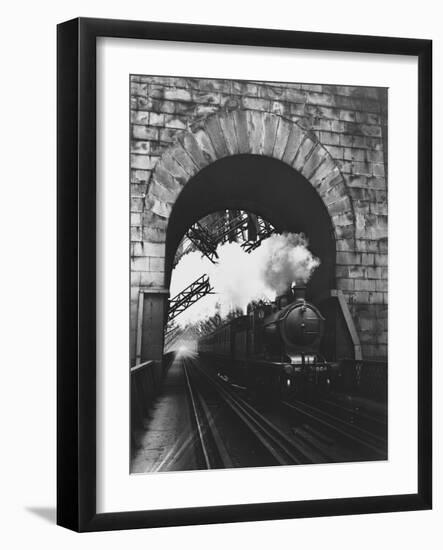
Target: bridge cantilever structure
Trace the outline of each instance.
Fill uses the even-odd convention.
[[[213,293],[213,288],[210,283],[208,275],[204,274],[192,283],[173,298],[169,302],[168,323],[170,323],[181,313],[194,303],[209,294]]]
[[[187,231],[186,236],[189,242],[182,254],[182,256],[196,249],[201,251],[213,264],[218,260],[217,249],[218,245],[240,238],[243,240],[242,247],[246,252],[250,252],[259,246],[261,242],[275,232],[275,228],[268,222],[259,216],[245,211],[239,211],[236,215],[228,219],[224,218],[206,226],[199,222],[192,225]]]

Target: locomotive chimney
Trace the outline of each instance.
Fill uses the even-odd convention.
[[[296,301],[305,299],[306,291],[306,286],[302,285],[304,286],[294,286],[292,287],[292,291],[294,296],[294,300]]]

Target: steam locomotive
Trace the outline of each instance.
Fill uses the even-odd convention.
[[[245,385],[254,387],[258,392],[269,394],[293,393],[310,386],[322,386],[328,389],[333,384],[336,373],[336,364],[327,362],[320,352],[320,345],[324,330],[325,320],[319,310],[305,299],[305,288],[295,286],[271,303],[259,302],[248,306],[247,315],[235,318],[210,333],[200,337],[198,341],[198,352],[203,357],[207,357],[231,378]]]

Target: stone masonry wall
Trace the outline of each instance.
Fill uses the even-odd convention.
[[[131,279],[131,330],[133,343],[135,336],[139,290],[145,283],[163,285],[164,269],[164,227],[150,227],[145,213],[145,199],[152,172],[161,155],[172,145],[183,132],[191,130],[211,114],[239,109],[274,113],[296,122],[306,130],[313,133],[335,160],[346,183],[355,214],[355,234],[351,238],[337,240],[336,272],[337,288],[344,292],[359,333],[364,358],[387,359],[387,259],[388,247],[386,160],[386,97],[383,89],[311,84],[292,84],[145,76],[133,75],[131,79]]]

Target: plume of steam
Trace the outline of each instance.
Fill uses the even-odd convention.
[[[274,234],[263,242],[260,246],[247,255],[237,242],[221,244],[216,250],[220,261],[215,265],[197,251],[184,255],[173,271],[171,282],[171,296],[175,295],[204,273],[208,274],[215,294],[205,296],[179,315],[176,319],[177,324],[182,327],[205,320],[217,313],[224,319],[232,311],[239,308],[245,312],[247,304],[254,300],[273,300],[278,295],[283,293],[294,283],[298,285],[307,283],[315,269],[319,266],[320,262],[308,249],[308,241],[303,234],[285,233],[280,235]]]
[[[308,241],[304,234],[285,233],[283,234],[274,234],[262,244],[265,260],[263,264],[262,275],[265,284],[279,295],[283,293],[294,283],[298,286],[306,284],[314,271],[320,264],[320,260],[311,253],[308,248]]]

